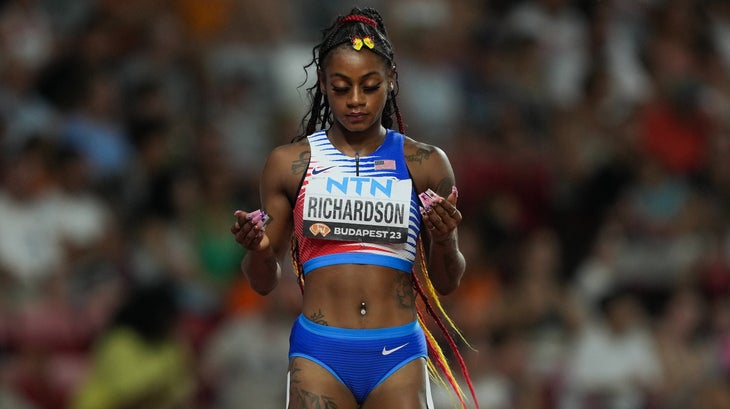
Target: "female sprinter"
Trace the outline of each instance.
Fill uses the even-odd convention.
[[[263,295],[273,291],[281,277],[281,263],[290,247],[303,292],[302,313],[295,322],[290,336],[288,408],[400,409],[432,407],[426,363],[434,340],[424,328],[417,297],[430,291],[448,295],[458,287],[466,265],[457,241],[457,225],[462,221],[451,163],[441,149],[406,137],[395,98],[398,87],[393,50],[380,14],[372,9],[353,9],[349,15],[339,17],[324,33],[322,42],[314,47],[311,65],[317,69],[318,82],[310,90],[311,108],[303,121],[302,132],[292,143],[275,148],[267,159],[260,182],[261,211],[236,211],[232,232],[247,252],[240,267],[254,290]],[[419,248],[425,253],[417,258],[426,268],[419,279],[413,268]],[[437,301],[423,301],[433,313]],[[437,368],[447,369],[441,353]],[[400,133],[391,129],[395,115]]]

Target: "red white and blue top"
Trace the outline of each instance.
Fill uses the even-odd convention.
[[[381,146],[369,156],[350,157],[337,150],[328,139],[325,131],[320,131],[308,136],[311,153],[309,165],[298,192],[293,212],[294,232],[297,242],[298,258],[304,274],[321,267],[340,264],[363,264],[384,266],[410,273],[416,254],[418,236],[421,224],[418,199],[404,156],[404,146],[405,136],[389,129]]]

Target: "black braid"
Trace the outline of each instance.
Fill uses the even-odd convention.
[[[320,112],[321,108],[324,97],[319,87],[316,87],[314,95],[312,99],[312,103],[311,112]],[[317,116],[312,114],[307,123],[305,130],[307,135],[314,133],[316,131],[317,121]]]
[[[372,36],[375,40],[375,47],[371,50],[382,57],[388,66],[395,67],[393,48],[387,36],[387,31],[382,18],[378,11],[372,8],[353,8],[347,16],[340,16],[328,27],[322,31],[322,41],[312,48],[312,60],[304,68],[306,77],[303,85],[307,82],[309,75],[309,69],[313,67],[317,71],[321,70],[325,63],[330,51],[342,44],[349,43],[353,36],[365,37]],[[321,91],[318,80],[312,85],[306,89],[310,102],[310,108],[301,121],[301,129],[299,134],[293,138],[292,143],[301,140],[319,129],[323,129],[332,123],[329,104],[326,97]],[[383,126],[390,129],[393,125],[393,114],[397,117],[400,133],[404,132],[402,121],[395,98],[398,93],[397,75],[396,74],[394,88],[389,94],[383,113],[381,122]],[[363,16],[368,19],[359,18],[342,20],[348,16]],[[376,22],[376,28],[366,22],[370,19]]]

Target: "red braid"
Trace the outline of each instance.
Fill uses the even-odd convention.
[[[377,30],[377,22],[373,19],[365,16],[359,15],[349,15],[340,19],[337,25],[338,28],[344,24],[344,23],[354,21],[363,23],[371,26]]]
[[[478,401],[476,397],[476,393],[470,377],[468,371],[466,364],[462,356],[454,339],[444,323],[432,306],[424,290],[421,285],[419,280],[415,274],[413,274],[413,281],[417,292],[421,298],[428,314],[438,326],[447,342],[452,352],[457,359],[461,372],[464,377],[475,404],[478,409],[479,407]],[[436,360],[438,365],[442,370],[445,369],[445,363],[439,362]],[[462,397],[458,396],[463,406],[463,407],[467,407]],[[450,383],[455,386],[454,381],[449,379]],[[447,373],[449,371],[443,371]]]
[[[425,250],[422,238],[419,236],[418,245],[421,256],[420,262],[421,272],[424,276],[425,289],[422,284],[414,267],[412,273],[412,277],[415,290],[422,300],[428,314],[436,324],[449,345],[451,351],[458,361],[462,376],[466,382],[477,409],[480,408],[476,395],[476,393],[465,362],[452,335],[444,322],[444,318],[450,326],[459,335],[462,340],[466,341],[461,333],[448,315],[444,310],[441,304],[435,289],[431,283],[425,258]],[[444,373],[447,377],[462,404],[462,408],[466,408],[460,389],[452,380],[453,375],[447,366],[443,366],[438,362],[439,367],[448,369]],[[446,358],[443,355],[439,356],[437,354],[435,361]],[[427,327],[424,329],[428,333]],[[420,311],[418,311],[420,317]]]

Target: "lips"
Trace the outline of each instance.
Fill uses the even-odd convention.
[[[359,121],[365,118],[367,115],[366,113],[358,112],[348,113],[347,116],[348,118],[353,121]]]

